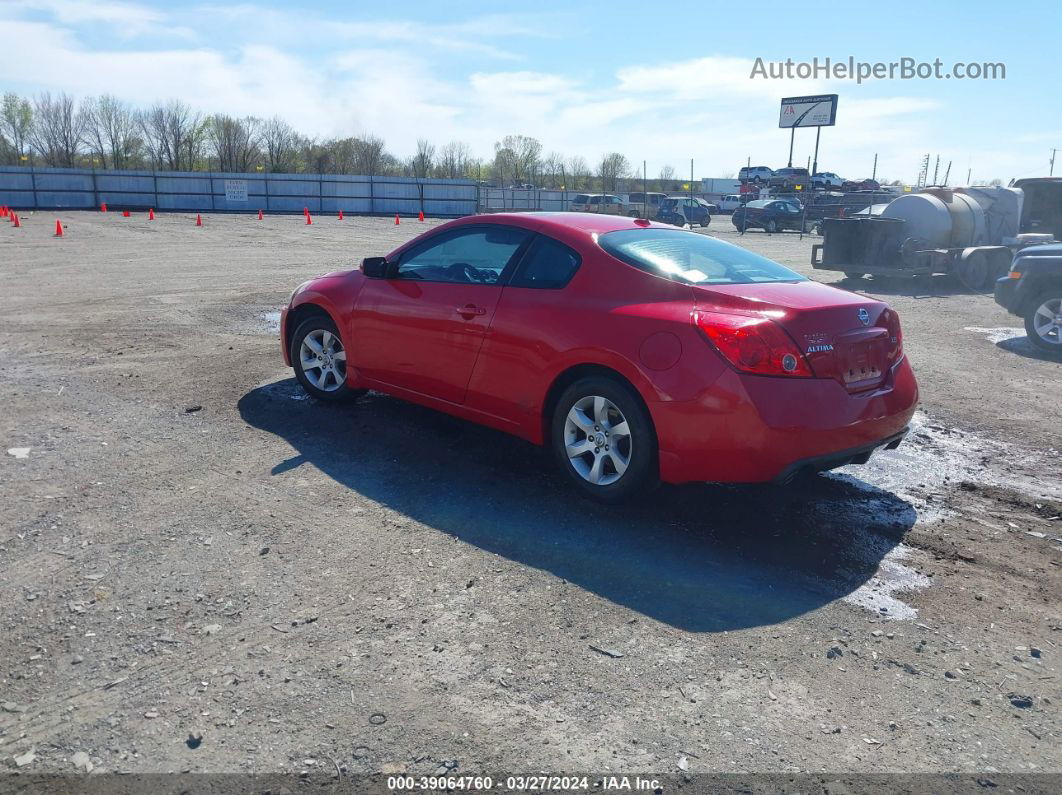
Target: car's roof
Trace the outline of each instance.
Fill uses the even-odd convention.
[[[627,216],[592,213],[566,212],[525,212],[523,213],[498,213],[469,216],[450,223],[500,223],[535,228],[544,233],[557,229],[572,230],[601,234],[612,231],[640,228],[648,228],[644,219],[636,225],[635,219]],[[666,229],[675,229],[671,225],[648,221],[650,227]]]

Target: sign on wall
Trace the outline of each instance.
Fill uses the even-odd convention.
[[[247,180],[243,179],[225,179],[225,188],[226,200],[230,202],[246,202],[248,199],[247,184]]]
[[[835,124],[838,94],[782,98],[779,123],[779,128],[812,127],[831,126]]]

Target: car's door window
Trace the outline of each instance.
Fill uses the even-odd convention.
[[[559,289],[568,283],[580,265],[582,259],[575,251],[557,241],[541,235],[533,243],[514,274],[508,286],[513,287],[525,287],[545,289]]]
[[[513,227],[489,226],[455,232],[427,241],[404,254],[401,258],[397,276],[401,279],[476,284],[493,284],[499,281],[506,267],[527,238],[528,232]]]

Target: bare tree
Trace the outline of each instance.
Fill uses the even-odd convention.
[[[207,119],[204,126],[206,140],[218,170],[224,172],[247,172],[259,159],[258,140],[261,121],[254,117],[237,118],[221,114],[215,114]]]
[[[356,169],[358,174],[373,177],[383,174],[387,168],[393,168],[393,157],[388,154],[385,149],[385,142],[378,136],[372,135],[359,139],[356,154]]]
[[[59,167],[72,167],[76,165],[76,159],[82,142],[85,125],[85,115],[77,111],[74,99],[63,92],[54,98],[47,92],[38,97],[34,102],[33,123],[30,134],[30,141],[33,147],[48,165]]]
[[[165,105],[157,104],[139,115],[138,122],[156,167],[172,170],[192,170],[201,158],[206,128],[201,115],[182,102],[175,100]]]
[[[135,115],[130,107],[111,95],[102,95],[82,103],[86,121],[85,138],[91,152],[103,168],[125,169],[138,165],[143,142],[139,136]]]
[[[568,161],[567,167],[571,180],[572,184],[567,186],[570,189],[577,190],[588,189],[591,172],[589,166],[584,158],[580,156],[573,156]]]
[[[358,141],[352,137],[330,140],[326,145],[330,153],[330,161],[328,169],[331,173],[342,174],[355,173]]]
[[[436,171],[438,177],[454,179],[466,176],[469,164],[472,159],[471,150],[467,143],[457,141],[452,141],[444,146],[440,151]]]
[[[435,147],[425,139],[418,139],[416,155],[411,159],[411,168],[413,175],[418,178],[423,179],[429,176],[434,162],[435,154]]]
[[[664,165],[659,172],[659,187],[661,191],[668,192],[673,189],[672,184],[674,180],[675,170],[671,165]]]
[[[544,177],[548,178],[549,188],[557,188],[565,185],[566,169],[564,156],[557,152],[552,152],[542,161],[541,168]]]
[[[598,172],[602,185],[602,191],[616,191],[619,180],[627,177],[631,169],[628,159],[620,153],[613,152],[605,155],[599,165]]]
[[[277,115],[261,124],[259,132],[259,146],[265,158],[267,171],[274,173],[290,172],[296,170],[296,158],[298,143],[298,135],[292,127]]]
[[[505,178],[511,177],[511,184],[525,184],[531,181],[538,170],[542,146],[536,138],[520,135],[508,135],[495,144],[495,167],[498,171],[499,185],[504,187]]]
[[[4,140],[9,151],[7,158],[12,164],[19,164],[28,153],[29,138],[33,123],[33,111],[30,102],[10,92],[4,95],[0,109],[0,135]]]

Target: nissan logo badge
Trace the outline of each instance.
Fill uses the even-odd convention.
[[[870,320],[870,316],[868,312],[865,308],[860,308],[858,311],[858,315],[859,319],[864,326],[869,325]]]

